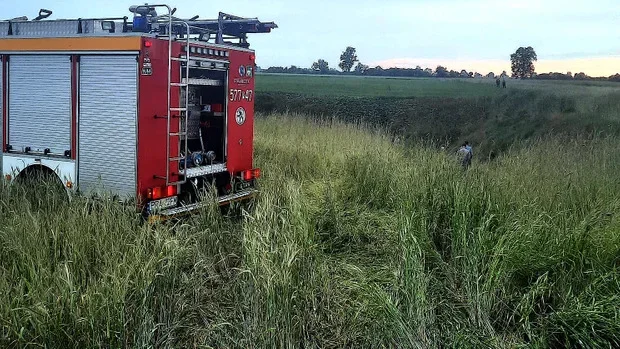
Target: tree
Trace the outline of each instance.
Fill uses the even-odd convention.
[[[322,72],[320,73],[325,73],[329,72],[329,66],[328,62],[322,59],[317,60],[319,61],[313,63],[311,67],[312,70]]]
[[[616,74],[609,76],[608,79],[609,81],[620,82],[620,74],[616,73]]]
[[[369,69],[369,66],[361,63],[362,62],[358,62],[358,63],[354,70],[356,74],[364,74],[365,71]]]
[[[356,53],[356,49],[350,46],[345,49],[345,51],[341,54],[340,59],[339,67],[345,72],[350,72],[354,65],[358,60]]]
[[[511,54],[511,62],[512,76],[519,78],[527,78],[531,77],[534,72],[535,68],[533,62],[537,60],[537,55],[532,47],[528,46],[528,47],[519,47],[515,53]]]
[[[575,74],[574,79],[577,80],[588,80],[590,77],[585,74],[584,72],[580,72],[580,73]]]
[[[435,74],[438,77],[446,77],[448,76],[448,72],[447,68],[444,67],[440,65],[436,67]]]

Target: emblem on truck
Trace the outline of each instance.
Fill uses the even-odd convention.
[[[246,112],[244,108],[243,107],[239,107],[236,111],[235,115],[235,119],[238,125],[243,125],[244,121],[245,123],[246,116]]]
[[[246,73],[246,69],[245,66],[241,65],[239,68],[239,74],[241,77],[245,77]]]

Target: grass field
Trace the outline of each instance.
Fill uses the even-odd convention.
[[[450,96],[459,97],[474,97],[490,95],[498,90],[494,85],[486,84],[471,84],[464,80],[422,79],[385,78],[365,77],[314,76],[302,75],[273,75],[257,74],[256,79],[256,87],[257,93],[266,92],[279,92],[337,96],[362,97],[381,97],[385,96],[396,97],[409,97],[413,96],[424,97]]]
[[[215,207],[176,225],[143,226],[133,211],[116,205],[78,199],[67,205],[44,195],[29,200],[19,187],[0,186],[0,347],[84,348],[89,347],[227,348],[521,348],[608,348],[620,346],[620,181],[620,139],[547,139],[507,153],[488,163],[475,162],[470,170],[464,173],[451,154],[420,146],[406,147],[392,143],[386,135],[335,122],[321,125],[290,115],[270,115],[257,120],[257,163],[263,168],[262,191],[252,211],[236,219],[221,217]]]
[[[465,140],[471,141],[485,159],[507,150],[518,142],[548,135],[572,136],[582,134],[620,135],[620,83],[605,82],[555,81],[532,81],[508,80],[508,89],[498,89],[491,79],[417,79],[294,75],[257,75],[256,88],[256,108],[260,113],[289,112],[329,119],[335,117],[342,121],[379,126],[411,144],[432,141],[438,145],[447,145],[453,149]]]
[[[493,79],[449,79],[427,78],[397,78],[346,76],[322,76],[279,74],[257,74],[256,79],[256,87],[257,93],[266,92],[278,92],[336,96],[363,97],[471,97],[497,96],[505,93],[505,89],[498,89]],[[601,95],[611,93],[620,93],[620,83],[588,81],[556,81],[507,79],[507,88],[512,89],[531,90],[568,95]]]

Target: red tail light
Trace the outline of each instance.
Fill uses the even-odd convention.
[[[242,176],[243,180],[248,181],[252,179],[252,172],[251,170],[247,170],[242,172]]]
[[[255,168],[257,169],[247,170],[242,172],[242,176],[243,180],[248,181],[250,180],[259,178],[261,174],[261,170],[259,168]]]
[[[175,196],[177,193],[176,186],[173,186],[171,185],[167,187],[166,196],[168,197]]]
[[[156,200],[177,195],[177,190],[176,186],[170,185],[171,186],[157,187],[147,189],[147,199],[154,200]]]
[[[152,191],[152,198],[155,200],[162,198],[162,188],[160,187],[154,187]]]

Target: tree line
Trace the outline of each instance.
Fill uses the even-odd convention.
[[[564,73],[557,72],[541,73],[536,73],[534,63],[538,59],[535,50],[531,47],[520,47],[510,56],[511,62],[511,75],[504,71],[498,74],[491,72],[484,75],[478,72],[464,70],[450,70],[446,67],[439,65],[434,69],[417,66],[413,68],[384,68],[380,66],[370,67],[358,60],[355,47],[348,46],[342,53],[338,65],[339,70],[331,67],[325,59],[319,59],[312,64],[310,68],[299,67],[294,65],[289,67],[275,66],[264,69],[257,67],[257,72],[287,74],[305,74],[338,75],[374,76],[393,77],[428,78],[488,78],[493,79],[509,77],[523,79],[558,80],[584,80],[613,81],[620,82],[620,73],[607,77],[592,77],[582,72],[574,74],[570,72]]]

